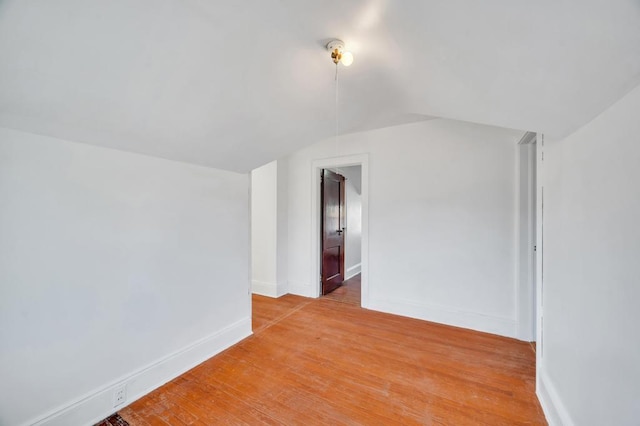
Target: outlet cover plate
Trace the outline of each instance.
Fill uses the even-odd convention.
[[[114,408],[122,405],[126,402],[126,385],[120,385],[114,389],[113,400],[113,406]]]

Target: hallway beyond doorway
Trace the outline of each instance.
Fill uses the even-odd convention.
[[[328,294],[320,297],[326,299],[333,300],[333,301],[345,303],[357,306],[361,306],[361,274],[358,274],[353,277],[346,280],[337,288]]]

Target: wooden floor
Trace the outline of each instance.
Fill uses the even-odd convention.
[[[339,287],[327,295],[322,297],[339,302],[346,303],[358,306],[361,306],[361,275],[359,274],[347,280]]]
[[[119,414],[132,425],[271,425],[413,425],[534,425],[546,423],[534,391],[535,354],[529,344],[506,338],[365,310],[347,303],[338,303],[328,298],[310,299],[288,295],[277,299],[253,295],[253,335],[122,410]]]

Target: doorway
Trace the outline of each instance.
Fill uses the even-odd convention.
[[[312,267],[311,273],[312,281],[317,283],[315,297],[319,297],[323,294],[322,235],[322,195],[321,186],[323,170],[329,170],[335,173],[346,175],[344,192],[346,200],[344,226],[336,227],[336,231],[343,227],[344,245],[344,264],[342,268],[343,278],[342,286],[333,292],[333,297],[340,297],[341,293],[356,287],[356,281],[359,285],[359,301],[354,299],[354,293],[342,295],[362,307],[368,307],[368,193],[369,189],[368,174],[368,154],[363,154],[313,161],[311,169],[312,177],[311,183],[312,207],[311,241]],[[349,212],[349,203],[350,193],[352,202],[358,196],[358,208],[352,208]],[[359,221],[354,219],[354,211],[359,214]],[[329,270],[330,274],[337,271]]]
[[[346,198],[345,194],[346,178],[337,170],[323,169],[321,179],[321,271],[322,295],[328,295],[343,284],[345,277],[345,258],[346,222]]]
[[[325,298],[341,302],[360,306],[361,292],[362,202],[361,165],[324,169],[321,181],[321,257],[322,294]]]

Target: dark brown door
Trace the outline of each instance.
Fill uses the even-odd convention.
[[[344,227],[345,205],[345,181],[344,177],[328,170],[323,170],[321,188],[322,222],[322,294],[328,294],[342,284],[344,280]]]

